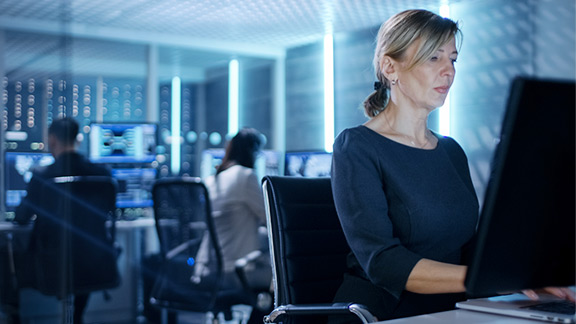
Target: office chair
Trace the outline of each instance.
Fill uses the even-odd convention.
[[[117,265],[117,258],[119,250],[115,244],[116,199],[117,185],[113,178],[104,176],[66,176],[50,179],[43,185],[41,210],[39,209],[38,216],[33,225],[30,244],[35,277],[30,287],[48,296],[55,296],[63,301],[62,323],[72,323],[73,314],[72,297],[77,294],[83,294],[117,287],[120,283],[120,277]]]
[[[177,311],[179,310],[213,314],[214,322],[218,323],[218,314],[223,313],[226,320],[232,319],[232,305],[247,304],[251,302],[241,286],[227,286],[225,281],[228,281],[223,271],[223,261],[212,218],[210,202],[207,189],[199,178],[183,177],[181,178],[167,178],[157,180],[153,186],[152,193],[154,204],[154,214],[160,245],[160,251],[162,262],[151,293],[150,304],[162,309],[162,322],[166,321],[167,310]]]
[[[334,205],[329,178],[310,178],[279,176],[265,176],[262,182],[265,200],[274,280],[274,309],[265,319],[265,323],[319,323],[326,322],[328,316],[340,316],[353,314],[364,323],[376,322],[375,319],[365,306],[354,303],[331,303],[342,281],[346,266],[346,257],[350,250],[343,233]]]
[[[271,293],[272,271],[270,261],[269,246],[266,227],[264,225],[258,229],[261,243],[260,249],[254,250],[243,257],[236,260],[235,265],[235,271],[245,291],[249,297],[250,303],[252,307],[251,319],[262,321],[263,317],[272,310],[273,298]]]

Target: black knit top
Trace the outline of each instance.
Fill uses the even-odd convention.
[[[438,143],[436,148],[429,150],[406,146],[385,137],[364,126],[343,130],[336,139],[334,145],[332,172],[332,184],[336,207],[347,239],[353,252],[349,259],[349,267],[352,273],[364,277],[395,299],[401,301],[405,294],[404,288],[408,277],[415,264],[422,258],[455,264],[462,264],[463,249],[473,236],[477,225],[479,205],[470,176],[467,158],[461,147],[451,138],[437,135]]]

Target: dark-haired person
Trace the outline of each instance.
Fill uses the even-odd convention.
[[[222,163],[217,167],[216,174],[205,179],[205,183],[208,189],[212,208],[212,213],[219,243],[222,250],[224,269],[228,279],[235,279],[235,261],[256,250],[262,250],[262,238],[259,232],[259,228],[265,225],[265,207],[260,182],[254,170],[256,159],[264,143],[261,133],[252,128],[243,128],[228,142]],[[249,323],[262,323],[262,313],[253,310]],[[264,281],[263,285],[270,285]],[[269,264],[265,265],[269,268]]]
[[[48,132],[48,149],[55,159],[54,163],[42,169],[34,171],[31,179],[27,187],[27,193],[20,205],[17,207],[14,221],[21,224],[26,224],[37,217],[41,217],[38,211],[42,209],[41,194],[42,184],[49,179],[61,176],[111,176],[110,172],[107,168],[92,163],[82,155],[77,152],[77,138],[79,130],[79,125],[74,119],[67,117],[54,120],[49,127]],[[76,294],[74,298],[74,314],[73,319],[75,324],[82,323],[83,314],[89,298],[89,294]],[[76,215],[80,217],[83,215]]]
[[[464,151],[454,139],[437,134],[427,128],[428,115],[443,104],[454,81],[460,31],[458,25],[453,21],[426,10],[407,10],[394,15],[383,24],[378,33],[373,63],[377,80],[373,92],[364,102],[365,113],[369,120],[362,125],[342,131],[335,140],[332,170],[332,186],[337,211],[352,251],[348,260],[348,271],[334,301],[351,301],[367,305],[379,320],[385,320],[453,309],[456,302],[465,298],[466,250],[473,238],[478,220],[479,203],[470,176],[467,158]],[[572,299],[568,291],[557,288],[553,293]]]

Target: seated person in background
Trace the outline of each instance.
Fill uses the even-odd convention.
[[[42,183],[51,178],[62,176],[111,176],[110,171],[104,167],[92,163],[76,151],[77,137],[79,129],[79,124],[73,119],[67,117],[53,121],[48,130],[48,149],[55,159],[54,163],[40,170],[35,170],[33,175],[27,188],[27,194],[17,209],[14,221],[21,224],[25,224],[37,217],[37,210],[41,210],[41,193]],[[82,316],[88,301],[89,294],[77,294],[74,299],[74,323],[82,323]],[[18,276],[18,280],[23,284],[31,279],[35,275],[31,273],[26,275]],[[26,270],[25,267],[21,267],[19,274]]]
[[[215,175],[208,177],[205,181],[210,197],[214,222],[223,257],[224,269],[228,276],[234,278],[235,261],[253,251],[266,248],[258,229],[266,224],[265,210],[263,196],[259,180],[253,168],[257,157],[263,144],[262,136],[256,129],[244,128],[238,132],[227,145],[225,155]],[[261,316],[255,322],[262,323]],[[258,317],[253,311],[253,317]]]

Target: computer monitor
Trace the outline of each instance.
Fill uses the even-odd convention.
[[[16,207],[20,205],[21,200],[26,196],[26,190],[32,176],[32,173],[35,168],[47,166],[53,163],[54,159],[50,153],[40,152],[6,152],[5,155],[4,181],[5,191],[6,219],[10,220],[14,216],[13,213]]]
[[[156,159],[157,125],[149,123],[92,123],[89,137],[89,154],[90,160],[96,163],[148,163],[152,162]]]
[[[152,194],[151,193],[152,187],[157,177],[157,170],[154,168],[112,168],[112,176],[118,181],[118,190],[116,204],[117,208],[145,208],[153,206]]]
[[[282,154],[280,151],[272,150],[262,150],[255,161],[254,169],[259,179],[267,175],[279,175],[282,168]],[[200,177],[204,179],[209,176],[215,174],[218,166],[221,164],[225,154],[225,149],[221,148],[216,149],[207,149],[202,152]]]
[[[216,173],[217,167],[221,164],[225,154],[225,149],[221,148],[216,149],[207,149],[202,152],[200,171],[200,178],[204,179]]]
[[[569,286],[575,284],[575,110],[576,86],[573,82],[517,78],[512,83],[499,144],[494,155],[492,173],[487,187],[479,225],[476,244],[465,282],[467,292],[472,296],[486,296],[504,292],[552,286]]]
[[[285,158],[285,175],[289,176],[312,177],[330,177],[331,171],[331,166],[332,154],[328,152],[318,151],[312,151],[308,152],[287,152]]]
[[[268,175],[273,176],[280,175],[283,168],[283,153],[279,151],[273,150],[262,150],[258,156],[256,160],[254,169],[257,175],[258,179],[262,179],[263,177]]]

